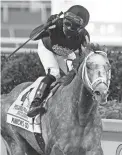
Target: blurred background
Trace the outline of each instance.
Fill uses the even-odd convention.
[[[65,11],[71,6],[75,4],[79,4],[84,6],[89,10],[90,14],[90,21],[87,27],[85,28],[89,31],[91,38],[91,42],[95,42],[100,44],[101,45],[106,45],[109,47],[114,47],[116,46],[121,49],[122,47],[122,11],[121,7],[122,5],[122,1],[120,0],[65,0],[29,0],[25,1],[25,0],[12,1],[2,0],[1,3],[1,22],[2,52],[7,52],[7,53],[11,52],[22,43],[28,39],[29,35],[34,28],[41,24],[46,22],[48,18],[51,14],[59,13],[61,11]],[[37,42],[29,42],[24,48],[20,50],[20,52],[34,50],[32,51],[36,51],[37,45],[36,47]]]
[[[14,1],[8,0],[10,1],[2,0],[1,3],[1,34],[2,40],[1,38],[2,48],[2,52],[4,52],[8,53],[14,51],[19,45],[27,40],[32,30],[39,25],[40,25],[45,22],[50,15],[51,13],[51,1],[49,0],[37,0],[39,1],[31,0],[26,0],[28,1],[22,0]],[[20,52],[29,51],[31,50],[36,51],[36,42],[29,42],[24,48],[20,50]]]

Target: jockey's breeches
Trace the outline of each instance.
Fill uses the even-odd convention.
[[[48,74],[48,70],[50,69],[50,74],[57,78],[61,77],[60,76],[60,71],[59,67],[66,73],[63,68],[66,68],[64,67],[59,66],[58,61],[58,59],[55,54],[51,51],[50,51],[47,49],[46,48],[43,44],[42,40],[39,40],[38,47],[38,54],[43,66],[45,70],[46,74]],[[70,71],[72,68],[72,63],[70,62],[71,63],[67,63],[68,62],[67,60],[68,58],[74,60],[76,58],[74,53],[71,53],[67,59],[65,58],[61,60],[65,63],[61,63],[65,66],[66,66],[66,62],[67,64],[67,66]]]

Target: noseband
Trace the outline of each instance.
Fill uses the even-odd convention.
[[[110,76],[111,74],[109,69],[108,77],[109,75],[107,82],[105,78],[101,77],[99,77],[92,82],[90,80],[88,76],[86,64],[89,57],[94,54],[94,52],[90,52],[85,58],[82,65],[82,79],[84,84],[90,91],[91,92],[93,93],[95,87],[101,83],[104,83],[109,90],[110,80]],[[107,57],[107,54],[105,52],[101,51],[96,51],[96,53],[103,55]]]

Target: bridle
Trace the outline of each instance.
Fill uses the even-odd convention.
[[[104,83],[106,86],[108,90],[109,88],[110,82],[111,72],[109,69],[108,74],[108,80],[105,80],[107,79],[103,77],[99,77],[92,82],[90,80],[88,76],[86,64],[89,57],[95,53],[103,55],[106,57],[107,57],[107,54],[105,52],[101,51],[98,51],[94,52],[90,52],[85,58],[82,64],[82,79],[84,84],[90,91],[91,92],[93,93],[94,92],[94,88],[97,88],[95,87],[101,83]]]

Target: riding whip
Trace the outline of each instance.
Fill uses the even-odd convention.
[[[63,14],[62,10],[58,15],[57,13],[57,17],[53,20],[45,24],[42,29],[37,31],[37,33],[33,34],[35,35],[30,36],[30,38],[16,49],[16,50],[9,55],[7,59],[8,59],[20,49],[31,40],[35,38],[40,34],[44,32],[46,30],[59,19],[59,17]]]

